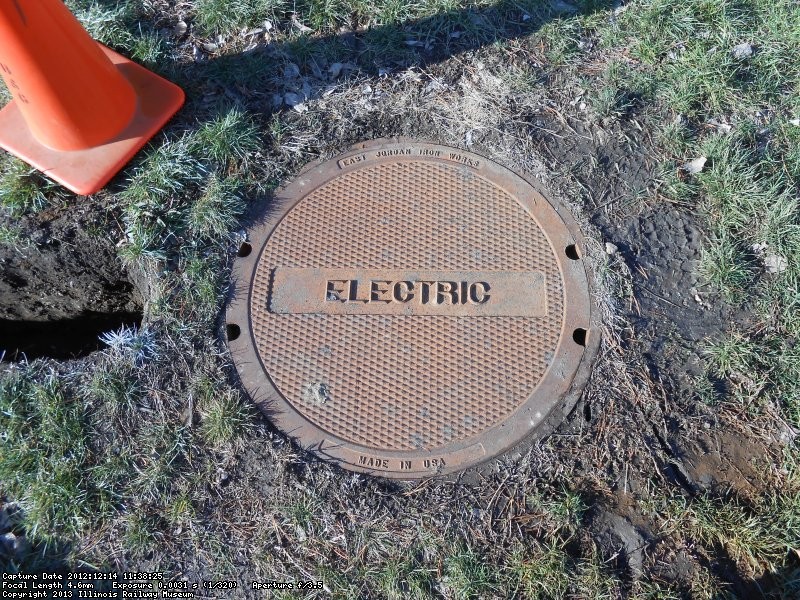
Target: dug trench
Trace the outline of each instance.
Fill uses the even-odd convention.
[[[102,211],[82,209],[53,209],[22,218],[17,224],[23,233],[20,244],[0,246],[0,358],[6,363],[46,357],[59,360],[80,358],[102,348],[101,336],[105,333],[141,324],[143,308],[142,296],[117,257],[115,245],[102,222],[104,218]]]

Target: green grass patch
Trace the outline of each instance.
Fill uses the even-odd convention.
[[[444,584],[449,593],[458,600],[468,600],[490,596],[497,586],[494,571],[490,565],[490,561],[462,543],[458,543],[452,552],[444,559]]]
[[[571,560],[558,541],[552,540],[544,543],[534,542],[529,548],[518,548],[511,554],[507,568],[514,587],[515,596],[526,598],[556,599],[566,597],[572,581],[570,574]]]
[[[669,530],[679,532],[689,540],[698,540],[710,556],[727,555],[743,572],[753,577],[765,572],[776,572],[789,566],[792,552],[800,548],[800,496],[795,489],[789,489],[778,495],[762,497],[755,505],[745,505],[734,499],[716,499],[704,496],[691,501],[675,497],[666,507],[667,525]]]
[[[244,212],[245,204],[240,192],[241,184],[237,178],[230,177],[222,179],[213,174],[208,181],[202,193],[190,206],[187,212],[187,228],[192,236],[205,236],[215,238],[223,237],[236,225],[238,217]]]
[[[102,486],[93,473],[94,462],[88,447],[87,407],[80,399],[73,396],[60,384],[55,373],[45,371],[37,381],[31,368],[24,372],[16,372],[0,380],[0,475],[6,492],[19,500],[24,511],[24,525],[36,536],[47,538],[58,535],[74,536],[91,522],[102,518],[101,508],[108,505],[107,495],[111,492]]]
[[[388,600],[424,600],[435,598],[434,591],[434,574],[431,569],[426,567],[413,556],[388,560],[374,576],[377,582],[380,593]]]
[[[249,156],[257,151],[260,147],[260,138],[258,129],[252,118],[245,112],[235,107],[224,111],[218,116],[201,124],[192,137],[191,143],[194,153],[216,163],[223,171],[233,164],[237,164],[245,162]]]
[[[17,250],[21,250],[27,246],[29,242],[23,235],[21,228],[16,225],[0,224],[0,245],[8,246]]]
[[[265,19],[275,19],[276,11],[280,14],[284,9],[288,8],[283,0],[196,0],[195,5],[195,22],[201,34],[207,36],[230,32],[238,28],[255,26]]]
[[[54,184],[40,175],[38,171],[14,157],[6,156],[0,165],[0,204],[8,214],[15,218],[28,213],[35,213],[45,208],[54,199],[61,199],[63,192]]]
[[[200,415],[200,424],[199,433],[211,448],[224,448],[235,442],[251,428],[254,418],[253,408],[240,398],[239,394],[231,390],[220,391],[220,385],[207,377],[203,377],[195,384],[195,391],[196,405]]]

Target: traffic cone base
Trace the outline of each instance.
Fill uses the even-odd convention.
[[[86,195],[99,191],[166,123],[183,105],[185,97],[184,92],[177,86],[100,44],[101,48],[123,76],[130,82],[136,92],[138,103],[136,111],[128,126],[118,136],[106,143],[91,148],[71,151],[59,151],[46,147],[35,139],[17,107],[16,101],[12,101],[0,111],[0,146],[41,171],[77,194]]]

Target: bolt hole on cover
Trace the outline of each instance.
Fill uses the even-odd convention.
[[[347,469],[405,480],[451,475],[489,462],[549,433],[580,396],[599,343],[586,261],[580,260],[582,233],[567,209],[554,202],[539,184],[484,156],[454,148],[411,140],[378,140],[359,144],[330,160],[309,165],[298,177],[279,190],[262,221],[248,232],[249,251],[239,250],[233,273],[234,284],[227,308],[227,323],[244,323],[234,336],[228,324],[228,346],[245,390],[273,422],[302,447]]]

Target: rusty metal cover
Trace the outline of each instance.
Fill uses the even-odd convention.
[[[405,479],[451,473],[484,462],[548,428],[544,424],[555,408],[573,404],[600,338],[595,327],[579,228],[568,213],[550,203],[527,179],[480,155],[428,143],[383,140],[360,144],[333,160],[311,166],[279,193],[263,224],[249,233],[234,267],[235,290],[227,312],[229,349],[246,390],[275,424],[304,447],[349,469]]]

